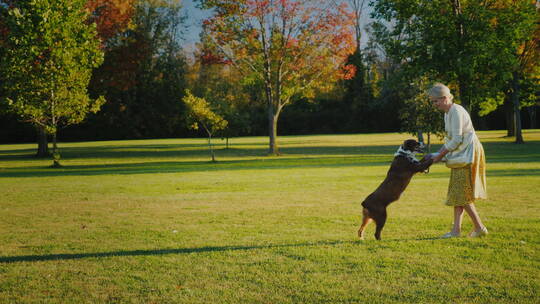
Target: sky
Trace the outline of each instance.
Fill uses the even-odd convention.
[[[209,11],[204,11],[196,8],[194,0],[182,0],[182,4],[188,18],[187,20],[188,30],[184,38],[184,48],[190,53],[194,52],[195,47],[195,43],[199,41],[199,35],[201,31],[201,25],[203,20],[211,15]],[[364,13],[367,17],[369,15],[370,7],[366,5],[366,12]],[[365,43],[366,37],[365,32],[362,38],[362,43]]]
[[[182,2],[185,11],[188,18],[187,20],[188,30],[185,36],[185,43],[192,46],[195,42],[199,41],[199,36],[201,29],[202,20],[203,20],[211,15],[208,11],[203,11],[195,7],[195,1],[191,0],[183,0]]]

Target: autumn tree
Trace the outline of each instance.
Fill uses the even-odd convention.
[[[226,128],[228,123],[223,117],[215,112],[204,98],[196,97],[188,89],[182,100],[186,106],[188,115],[188,126],[193,129],[197,130],[202,127],[206,131],[208,138],[208,143],[211,154],[212,162],[215,162],[215,155],[212,143],[212,137],[215,133],[215,132]]]
[[[85,7],[90,13],[88,21],[96,24],[98,35],[102,43],[103,48],[111,48],[122,38],[118,35],[125,32],[132,23],[132,19],[135,11],[136,0],[87,0]]]
[[[352,9],[352,13],[354,17],[353,23],[355,35],[356,47],[357,51],[361,50],[361,44],[363,32],[362,26],[363,22],[363,17],[367,15],[364,12],[367,4],[369,4],[369,0],[332,0],[336,5],[341,2],[348,3],[351,9]]]
[[[284,107],[300,97],[312,97],[317,90],[327,90],[336,79],[351,77],[355,72],[353,67],[344,65],[346,59],[355,49],[353,27],[354,16],[345,5],[336,6],[332,1],[314,0],[200,0],[202,7],[213,10],[214,15],[203,23],[212,41],[212,52],[224,58],[247,77],[262,83],[267,110],[269,134],[269,154],[278,154],[277,135],[277,125],[279,116]]]
[[[349,56],[346,63],[354,67],[356,71],[355,75],[349,79],[343,81],[344,89],[345,93],[341,104],[345,110],[348,117],[344,123],[346,129],[355,132],[361,132],[373,127],[369,118],[373,113],[373,83],[370,70],[362,46],[363,26],[368,15],[365,13],[366,7],[369,2],[368,0],[332,0],[336,3],[347,3],[350,7],[352,11],[356,46],[354,53]]]
[[[53,137],[53,166],[59,166],[59,155],[56,142],[56,135],[59,127],[82,122],[88,113],[97,112],[104,101],[103,98],[92,99],[88,96],[87,87],[93,69],[101,64],[103,55],[99,48],[99,41],[96,37],[96,24],[89,24],[80,21],[87,20],[88,14],[84,8],[84,0],[36,0],[34,1],[18,1],[1,11],[3,21],[8,29],[0,59],[0,85],[4,100],[14,112],[24,120],[42,128]]]
[[[103,18],[114,15],[115,21],[111,24],[105,22],[101,29],[100,36],[104,38],[108,37],[104,43],[105,57],[103,65],[96,69],[91,81],[90,89],[93,94],[105,96],[107,100],[99,114],[90,116],[83,132],[91,132],[104,139],[123,138],[173,137],[178,135],[179,126],[184,125],[182,114],[184,110],[182,104],[176,101],[183,96],[185,88],[186,59],[181,46],[182,35],[185,30],[185,19],[180,1],[176,0],[134,1],[113,1],[95,0],[105,5],[115,6],[104,10],[98,7],[95,11],[105,14]],[[125,7],[126,2],[133,5]],[[109,132],[102,132],[106,128]],[[100,14],[98,20],[102,18]]]

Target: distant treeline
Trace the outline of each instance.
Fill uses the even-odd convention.
[[[349,101],[343,100],[318,100],[313,102],[299,101],[289,107],[283,114],[279,124],[279,135],[286,135],[360,133],[387,132],[400,132],[399,108],[386,107],[376,108],[371,111],[365,111],[365,115],[359,115]],[[101,140],[159,138],[205,137],[205,134],[190,130],[176,117],[167,117],[167,113],[162,113],[165,120],[170,119],[178,123],[169,125],[163,125],[161,120],[148,121],[142,118],[143,112],[140,119],[127,118],[125,122],[104,121],[100,113],[90,116],[87,121],[79,125],[71,126],[59,131],[59,138],[63,141],[78,141]],[[0,117],[0,136],[2,143],[36,142],[36,132],[32,125],[18,121],[17,116],[4,114]],[[238,132],[237,136],[266,136],[268,132],[267,121],[264,114],[265,109],[262,105],[251,110],[249,122],[250,130]],[[473,122],[478,130],[497,130],[506,129],[504,108],[501,108],[481,118],[476,115]],[[530,116],[530,109],[522,109],[523,125],[525,129],[532,128]],[[139,121],[138,126],[133,122]]]

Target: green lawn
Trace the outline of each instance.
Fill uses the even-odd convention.
[[[280,137],[282,157],[266,157],[267,137],[233,138],[227,151],[223,141],[217,141],[217,163],[211,163],[204,139],[182,139],[61,143],[63,169],[48,169],[51,161],[32,158],[35,144],[0,145],[0,303],[540,303],[540,130],[525,130],[526,145],[516,145],[500,131],[479,132],[488,160],[488,200],[478,202],[477,207],[491,234],[484,238],[437,239],[452,225],[452,210],[442,204],[446,194],[449,170],[442,165],[432,166],[430,174],[416,175],[400,200],[390,206],[382,241],[374,241],[374,224],[368,227],[366,241],[356,240],[362,201],[383,180],[394,152],[407,134],[383,134]],[[466,235],[473,227],[466,216],[463,229]]]

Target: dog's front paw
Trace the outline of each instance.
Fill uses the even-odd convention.
[[[433,158],[433,155],[431,154],[425,154],[420,161],[421,162],[423,162]]]

